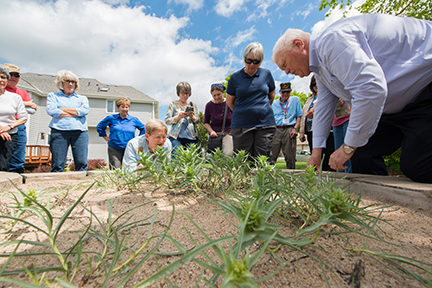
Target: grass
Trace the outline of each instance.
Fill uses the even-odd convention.
[[[300,170],[306,170],[306,166],[307,162],[296,162],[295,165],[295,169]],[[281,169],[286,169],[286,163],[283,159],[279,159],[276,164],[276,168]]]

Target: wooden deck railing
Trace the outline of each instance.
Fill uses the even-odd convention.
[[[51,164],[51,153],[48,145],[27,145],[26,150],[26,161],[25,166],[28,167],[38,167],[42,165],[43,164]]]

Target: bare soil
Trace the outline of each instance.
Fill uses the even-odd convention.
[[[362,248],[367,244],[364,238],[354,234],[349,236],[349,244],[337,235],[319,236],[313,246],[302,248],[311,255],[327,263],[328,267],[321,265],[311,257],[283,245],[276,251],[277,257],[291,261],[269,280],[258,284],[259,287],[326,287],[327,283],[332,287],[424,287],[420,282],[401,277],[399,268],[392,271],[365,253],[349,252],[343,247]],[[157,213],[152,235],[162,233],[169,223],[173,207],[175,206],[174,220],[168,233],[187,249],[195,247],[186,230],[191,233],[198,245],[207,243],[199,232],[180,210],[188,214],[212,240],[236,233],[236,228],[230,221],[236,223],[236,220],[223,214],[219,207],[202,196],[193,195],[183,190],[156,189],[144,183],[138,191],[110,189],[94,186],[81,203],[92,211],[106,223],[109,214],[107,198],[111,201],[113,208],[113,218],[138,205],[148,203],[132,212],[133,216],[130,221],[134,221],[152,216]],[[382,218],[390,220],[394,227],[385,223],[380,223],[382,237],[388,236],[387,240],[397,245],[390,245],[384,242],[368,241],[367,245],[368,249],[383,249],[387,253],[405,256],[428,263],[432,263],[432,211],[414,211],[407,208],[394,206],[396,211],[383,213]],[[49,190],[50,201],[56,205],[51,209],[57,223],[66,210],[73,204],[92,182],[91,178],[83,181],[38,181],[20,186],[25,192],[29,189]],[[83,230],[85,226],[90,224],[90,214],[79,205],[66,222],[59,236],[58,242],[61,252],[69,247],[79,234],[73,231]],[[167,277],[169,281],[180,287],[205,287],[205,282],[199,279],[202,268],[194,262],[189,262]],[[130,287],[149,277],[163,267],[177,260],[179,256],[158,256],[147,259],[125,286]],[[28,267],[59,266],[59,260],[53,256],[33,257],[15,257],[6,270],[22,269],[22,265]],[[20,239],[46,241],[43,234],[28,226],[17,225],[11,232],[0,234],[0,243]],[[87,262],[84,258],[72,284],[81,287],[100,287],[103,277],[97,275],[103,273],[99,268],[89,278]],[[261,278],[273,272],[281,263],[271,254],[265,253],[251,270],[255,278]],[[129,242],[136,249],[145,243],[150,226],[146,225],[124,231],[124,235],[131,236]],[[85,244],[82,250],[102,252],[103,247],[97,239],[91,238]],[[171,242],[164,240],[156,252],[163,253],[179,252]],[[18,253],[34,253],[50,250],[30,245],[20,245]],[[296,231],[287,223],[278,223],[285,226],[279,234],[290,235]],[[0,208],[3,212],[8,211],[6,204],[11,199],[0,197]],[[9,254],[14,250],[14,246],[0,246],[0,254]],[[31,283],[29,276],[23,273],[16,276],[7,276]],[[172,287],[166,280],[161,280],[151,287]],[[62,277],[61,273],[50,272],[45,275],[45,279],[52,279],[57,276]],[[43,226],[42,222],[34,217],[28,217],[28,221]],[[114,287],[121,279],[111,279],[109,287]],[[371,199],[363,199],[363,205],[369,205],[375,202]],[[213,273],[205,269],[202,276],[209,278]],[[208,250],[208,254],[219,264],[212,250]],[[0,287],[16,287],[8,283],[0,283]],[[102,230],[93,218],[92,227]],[[417,274],[427,277],[421,270],[413,268]],[[6,263],[6,258],[0,258],[0,268]],[[327,231],[334,231],[336,227],[327,226]],[[157,240],[152,240],[147,251],[155,244]],[[130,256],[132,253],[126,251],[123,255]],[[228,248],[228,243],[224,243],[224,247]]]

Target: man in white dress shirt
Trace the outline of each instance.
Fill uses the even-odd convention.
[[[351,104],[351,116],[344,144],[331,155],[329,163],[333,169],[344,170],[343,164],[353,156],[353,173],[388,175],[387,169],[382,156],[391,154],[402,146],[401,159],[400,163],[402,172],[411,179],[418,182],[432,183],[432,21],[378,14],[351,17],[339,20],[328,27],[311,35],[300,30],[288,29],[275,45],[273,51],[273,60],[284,72],[302,77],[314,72],[318,85],[318,102],[315,109],[314,117],[313,152],[308,165],[320,166],[321,156],[339,98]]]

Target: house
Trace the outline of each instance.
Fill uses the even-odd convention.
[[[122,97],[128,98],[131,102],[129,114],[137,117],[144,123],[153,118],[159,118],[159,102],[130,86],[118,85],[110,85],[104,84],[95,79],[89,78],[80,78],[79,88],[78,93],[87,97],[89,101],[90,110],[87,118],[89,137],[89,152],[88,159],[96,159],[100,158],[105,159],[108,163],[107,144],[103,138],[98,136],[96,129],[97,124],[108,115],[116,113],[115,101]],[[30,73],[22,73],[18,87],[27,91],[38,107],[37,111],[34,115],[30,115],[26,124],[27,130],[27,145],[48,145],[50,130],[49,125],[51,118],[46,112],[46,99],[49,92],[59,92],[54,82],[56,77],[53,75]],[[69,149],[68,158],[72,159],[71,149]]]

